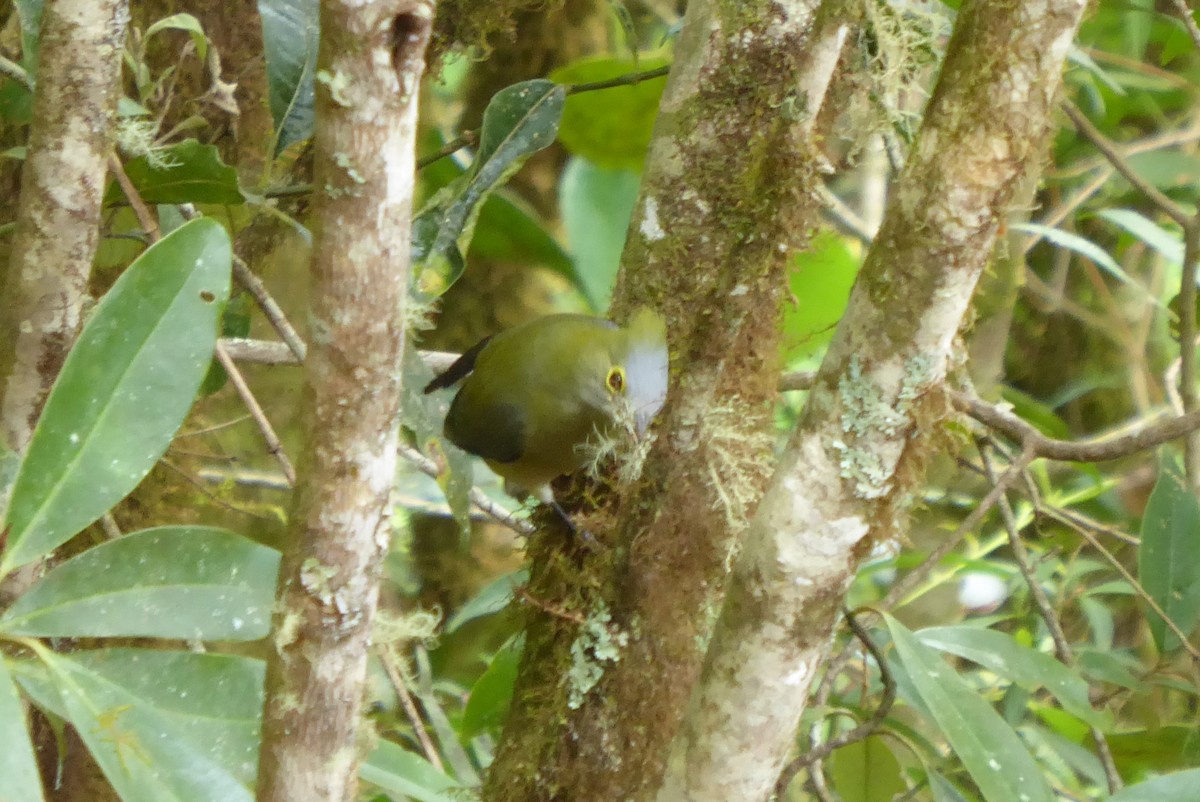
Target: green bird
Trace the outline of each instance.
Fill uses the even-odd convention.
[[[444,427],[445,437],[462,449],[483,459],[505,482],[506,491],[518,497],[526,493],[553,505],[550,481],[585,466],[589,458],[588,444],[615,434],[624,421],[641,437],[666,400],[668,365],[665,322],[654,312],[644,307],[637,310],[625,328],[603,319],[579,314],[549,314],[482,340],[424,388],[426,394],[464,380],[449,408]]]

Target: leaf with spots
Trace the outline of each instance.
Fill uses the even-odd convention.
[[[218,323],[230,289],[231,244],[225,229],[214,220],[201,218],[185,224],[145,251],[125,272],[100,301],[65,362],[46,403],[15,480],[4,524],[9,528],[7,550],[0,559],[0,576],[44,555],[92,523],[135,488],[163,454],[190,409],[213,355]]]
[[[268,631],[280,553],[222,528],[195,526],[166,526],[139,531],[92,548],[53,569],[0,616],[0,631],[15,635],[51,637],[151,637],[242,641],[262,638]]]
[[[1055,797],[1040,768],[1012,727],[934,651],[925,645],[909,630],[893,618],[885,616],[897,655],[911,683],[909,687],[919,698],[914,700],[927,711],[951,747],[962,761],[987,802],[1052,802]]]

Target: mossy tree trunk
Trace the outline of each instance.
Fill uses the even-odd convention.
[[[673,750],[659,800],[767,800],[790,750],[812,681],[825,657],[844,594],[861,559],[879,542],[899,539],[907,525],[907,511],[933,446],[931,439],[948,409],[943,385],[956,360],[956,337],[1020,179],[1043,154],[1066,55],[1087,3],[1083,0],[1055,0],[1045,3],[976,1],[963,4],[925,120],[805,408],[756,515],[736,566],[705,664],[703,679]]]
[[[816,17],[816,2],[721,3],[698,0],[689,5],[666,88],[626,249],[614,312],[619,319],[640,303],[651,304],[668,318],[674,376],[657,443],[638,486],[580,522],[600,539],[597,548],[566,549],[556,536],[534,537],[530,594],[565,616],[533,610],[513,706],[485,794],[489,800],[651,799],[701,664],[731,555],[771,471],[771,418],[778,372],[779,318],[788,265],[818,221],[810,183],[817,178],[810,132],[844,33],[836,20]]]

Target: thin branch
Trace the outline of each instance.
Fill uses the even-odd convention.
[[[7,76],[25,87],[31,91],[34,89],[34,85],[27,71],[19,64],[1,55],[0,56],[0,74]]]
[[[873,241],[874,233],[869,225],[851,208],[846,204],[823,182],[817,182],[816,187],[825,212],[838,226],[842,231],[856,238],[868,247]]]
[[[568,85],[565,89],[567,96],[571,95],[623,86],[635,85],[641,82],[668,75],[671,65],[665,65],[651,70],[623,75],[615,78],[592,82]]]
[[[1116,145],[1094,126],[1086,116],[1073,104],[1068,102],[1063,104],[1063,108],[1081,134],[1091,142],[1107,158],[1114,168],[1163,212],[1180,226],[1186,228],[1189,224],[1189,216],[1182,208],[1160,190],[1140,176],[1131,166],[1123,153],[1118,150]]]
[[[233,258],[233,274],[236,279],[254,298],[264,315],[295,357],[298,362],[304,362],[307,350],[305,343],[287,319],[281,308],[271,295],[261,280],[250,269],[244,260],[235,254]]]
[[[829,756],[835,750],[868,737],[876,731],[886,719],[894,703],[896,695],[896,684],[890,672],[887,661],[882,651],[859,621],[854,612],[847,609],[844,613],[847,625],[875,660],[883,687],[883,696],[879,704],[870,717],[850,730],[828,740],[787,764],[781,773],[775,787],[775,796],[781,798],[799,771]]]
[[[1177,13],[1183,22],[1196,47],[1200,50],[1200,29],[1186,0],[1172,0],[1172,3]]]
[[[392,647],[389,645],[376,651],[404,711],[429,762],[444,773],[445,769],[437,749],[430,737],[402,674],[397,665],[398,659]]]
[[[1196,311],[1197,291],[1197,263],[1200,258],[1200,214],[1188,221],[1184,228],[1185,244],[1179,293],[1180,371],[1180,398],[1184,415],[1195,413],[1197,409],[1196,343],[1197,331]],[[1188,482],[1194,492],[1200,490],[1200,439],[1193,433],[1184,439],[1185,465]]]
[[[496,522],[520,534],[529,535],[535,533],[536,529],[530,522],[514,518],[500,505],[491,499],[477,487],[472,486],[469,492],[469,497],[472,504]],[[436,479],[440,474],[437,464],[419,451],[402,443],[399,447],[399,455],[423,473]]]
[[[670,64],[656,69],[636,73],[632,73],[601,81],[568,85],[564,87],[566,95],[571,95],[623,86],[627,86],[667,75],[670,69]],[[418,159],[416,165],[418,171],[466,147],[472,146],[478,143],[480,135],[480,129],[472,129],[461,133],[458,137],[445,144],[438,151]]]
[[[1112,437],[1108,436],[1074,441],[1061,440],[1047,437],[1029,423],[1007,411],[964,393],[953,393],[950,398],[956,407],[981,423],[1032,449],[1035,456],[1059,461],[1100,462],[1120,459],[1170,441],[1200,429],[1200,410],[1145,425],[1128,434]]]
[[[226,372],[232,384],[259,428],[269,452],[275,457],[290,485],[294,486],[297,478],[295,470],[270,422],[261,408],[243,376],[220,342],[218,340],[213,353]]]
[[[115,152],[110,151],[108,158],[109,169],[113,174],[130,204],[144,232],[151,242],[155,242],[160,238],[161,234],[156,216],[145,203],[127,175],[119,158]]]

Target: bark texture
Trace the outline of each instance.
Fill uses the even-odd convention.
[[[0,294],[0,436],[16,451],[26,447],[46,398],[81,324],[95,249],[111,138],[111,124],[118,97],[121,56],[129,14],[125,0],[56,0],[46,4],[41,24],[39,65],[27,157],[23,168],[15,239]]]
[[[434,13],[430,0],[394,0],[365,4],[351,0],[322,2],[315,141],[315,242],[312,269],[311,335],[305,368],[306,445],[291,518],[294,541],[284,558],[268,674],[257,798],[263,802],[340,802],[355,799],[359,747],[356,739],[381,563],[389,542],[388,515],[397,459],[401,356],[408,274],[417,94]]]
[[[838,610],[858,563],[876,541],[897,537],[930,447],[927,436],[944,415],[943,383],[955,359],[955,338],[1015,188],[1028,162],[1041,156],[1066,54],[1085,6],[1085,0],[1010,1],[976,0],[963,4],[923,126],[798,426],[754,519],[736,566],[706,662],[703,678],[671,756],[659,801],[767,800],[790,748],[811,682],[827,650]]]
[[[697,0],[689,5],[653,139],[617,292],[616,318],[639,304],[650,304],[667,318],[674,374],[671,393],[658,425],[661,435],[639,485],[579,521],[601,541],[597,549],[576,548],[551,534],[533,538],[530,595],[583,620],[533,610],[512,709],[484,797],[490,800],[631,800],[652,798],[692,686],[697,680],[732,550],[766,484],[771,462],[770,410],[776,394],[779,312],[792,256],[818,221],[810,189],[816,166],[806,137],[836,56],[837,38],[814,33],[813,2],[720,3]]]

